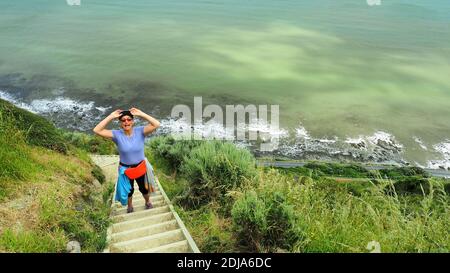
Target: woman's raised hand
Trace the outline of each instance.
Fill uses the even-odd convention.
[[[131,114],[133,114],[135,116],[141,117],[144,113],[140,110],[136,108],[135,109],[134,107],[130,109]]]
[[[120,117],[120,113],[123,111],[120,109],[118,109],[116,110],[110,114],[110,118],[111,117],[115,119]]]

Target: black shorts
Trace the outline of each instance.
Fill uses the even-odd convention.
[[[134,180],[138,184],[139,190],[142,194],[148,194],[149,191],[145,188],[145,173],[144,175],[135,179],[130,179],[131,189],[130,194],[129,192],[128,197],[130,197],[133,195],[134,191]],[[134,165],[127,165],[120,162],[119,164],[122,166],[129,167],[135,167],[140,164],[139,163]]]

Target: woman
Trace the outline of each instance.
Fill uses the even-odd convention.
[[[128,112],[128,110],[123,111],[119,109],[113,112],[96,126],[93,130],[97,135],[111,139],[115,142],[118,148],[120,156],[119,177],[118,182],[125,177],[124,172],[127,168],[133,168],[137,166],[145,160],[144,149],[144,143],[145,137],[157,129],[160,125],[159,121],[147,114],[136,108],[131,108]],[[136,181],[145,200],[146,209],[149,209],[153,207],[149,199],[149,187],[146,188],[145,174],[135,179],[128,179],[131,187],[121,187],[124,191],[129,192],[127,202],[128,206],[127,211],[129,213],[133,212],[132,196],[134,192],[134,181]],[[108,130],[104,128],[114,119],[119,119],[122,130]],[[146,120],[150,123],[147,126],[133,127],[135,116]],[[116,200],[119,199],[117,192],[116,193]],[[122,203],[126,201],[126,195],[125,199]]]

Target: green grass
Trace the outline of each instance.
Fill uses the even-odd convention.
[[[80,242],[83,252],[101,252],[106,245],[106,230],[110,222],[108,217],[109,213],[109,206],[101,202],[95,202],[87,203],[80,200],[75,204],[70,203],[65,200],[66,193],[56,192],[50,195],[48,191],[45,196],[41,196],[40,202],[41,206],[39,217],[41,229],[53,232],[63,230],[65,235],[68,240],[75,240]]]
[[[99,183],[103,184],[104,183],[106,179],[104,174],[100,167],[96,165],[95,164],[91,172],[91,173],[99,182]]]
[[[219,214],[215,208],[210,206],[205,206],[195,210],[185,210],[179,206],[174,206],[174,207],[186,226],[201,252],[206,253],[222,253],[235,252],[235,240],[230,219],[225,218]]]
[[[417,203],[411,203],[406,199],[395,194],[389,195],[385,193],[385,187],[393,187],[392,182],[387,180],[373,185],[365,192],[358,196],[352,195],[331,181],[315,180],[307,180],[301,185],[275,171],[261,174],[256,188],[252,187],[243,191],[254,191],[260,196],[264,196],[269,185],[272,191],[276,191],[285,196],[287,204],[294,207],[296,226],[301,234],[301,239],[291,245],[290,252],[367,252],[367,243],[373,240],[378,241],[381,245],[383,252],[450,252],[450,240],[447,235],[449,230],[450,216],[449,198],[443,190],[441,186],[437,186],[427,195],[422,196]]]
[[[0,248],[7,252],[24,253],[50,253],[61,252],[65,251],[66,238],[65,237],[64,232],[60,231],[51,234],[46,232],[40,231],[23,231],[15,232],[7,228],[0,236]]]
[[[39,172],[43,171],[43,165],[33,161],[31,151],[23,132],[15,127],[3,112],[0,107],[0,162],[2,167],[0,169],[0,201],[4,199],[15,191],[19,185],[19,183],[23,183],[23,181],[29,180],[36,176]]]
[[[1,211],[5,221],[0,221],[0,251],[13,252],[64,252],[66,244],[71,240],[80,241],[83,252],[97,252],[102,251],[106,243],[106,230],[109,224],[110,197],[114,188],[113,183],[105,183],[104,175],[99,168],[93,165],[87,151],[73,146],[62,138],[62,132],[43,119],[0,100],[0,163],[2,167],[0,171],[0,204],[5,208]],[[4,202],[15,202],[22,205],[23,209],[18,210],[10,206],[6,206]],[[94,187],[93,180],[97,179],[102,183],[102,187],[98,189]],[[29,205],[24,200],[31,200]]]
[[[41,117],[27,111],[19,108],[8,102],[0,99],[0,118],[3,123],[10,123],[14,125],[28,144],[46,148],[63,153],[67,153],[67,145],[62,136],[62,132],[55,127],[52,123]],[[10,137],[14,137],[14,131],[4,131],[5,134]]]

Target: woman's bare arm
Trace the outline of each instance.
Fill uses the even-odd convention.
[[[100,136],[111,139],[113,138],[113,135],[112,130],[105,129],[106,126],[113,120],[119,117],[122,110],[121,111],[120,109],[113,112],[103,120],[93,129],[94,133]]]
[[[149,124],[148,125],[144,127],[144,135],[146,135],[146,136],[150,134],[158,128],[159,128],[160,124],[160,122],[154,118],[147,114],[136,108],[131,108],[130,111],[133,115],[143,118],[149,122]]]

